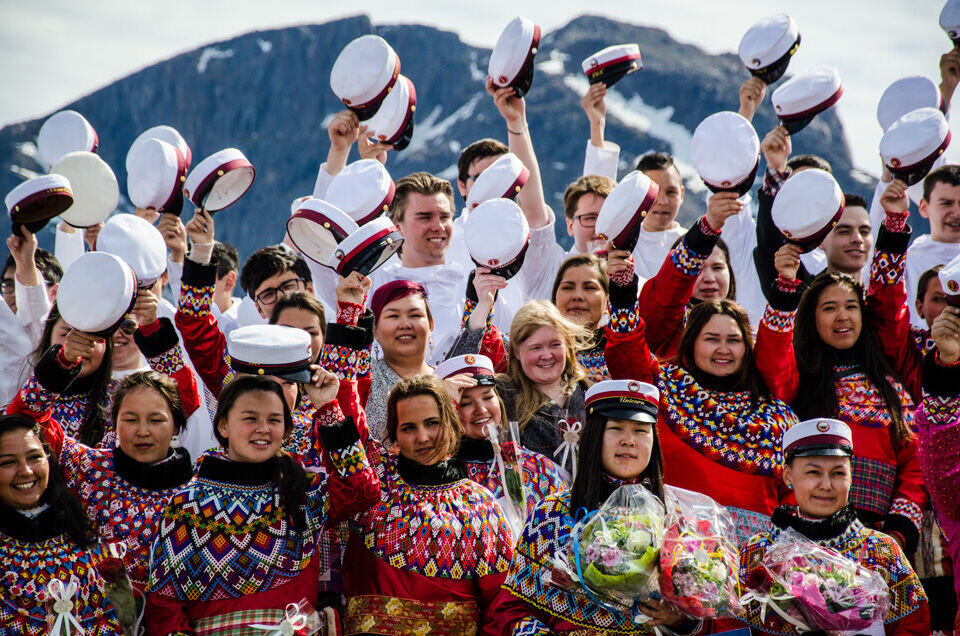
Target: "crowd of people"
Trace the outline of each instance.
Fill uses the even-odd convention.
[[[3,270],[0,315],[0,635],[425,634],[707,634],[742,628],[782,635],[803,631],[759,602],[745,602],[738,616],[693,618],[665,600],[646,599],[631,615],[597,599],[562,563],[572,530],[623,485],[639,484],[662,502],[671,488],[710,496],[733,523],[744,589],[780,535],[791,530],[879,574],[888,586],[889,607],[875,634],[951,634],[960,629],[960,583],[952,565],[960,556],[960,260],[960,167],[938,160],[915,179],[884,165],[873,202],[845,193],[813,242],[793,240],[778,218],[797,175],[831,173],[820,155],[792,155],[789,121],[757,136],[759,155],[738,186],[710,188],[704,215],[686,229],[676,221],[686,191],[674,157],[658,151],[641,154],[634,168],[619,176],[620,147],[605,137],[606,95],[616,78],[593,82],[581,102],[590,131],[583,172],[563,193],[563,219],[547,204],[526,113],[526,85],[491,76],[485,81],[508,143],[481,138],[461,150],[456,184],[423,171],[392,180],[389,157],[405,145],[404,135],[372,134],[368,104],[350,105],[329,120],[330,147],[311,198],[295,201],[291,221],[320,213],[330,256],[366,263],[345,270],[317,259],[293,225],[262,229],[284,241],[262,247],[241,262],[235,248],[216,240],[216,227],[230,221],[187,193],[174,199],[85,226],[58,221],[54,253],[38,248],[37,226],[16,217]],[[509,236],[467,222],[490,200],[514,200],[524,234],[515,254],[481,261],[476,241],[509,250]],[[960,77],[960,48],[943,55],[935,108],[946,114]],[[747,123],[767,95],[767,81],[757,72],[729,100]],[[134,287],[102,283],[108,272],[133,272]],[[929,220],[930,234],[912,237],[911,217]],[[378,222],[377,230],[351,251],[346,242]],[[412,109],[397,129],[409,139]],[[557,241],[558,227],[573,239],[568,250]],[[617,198],[628,187],[639,188],[639,199]],[[219,162],[220,177],[240,164]],[[91,263],[102,252],[117,261]],[[361,160],[347,164],[355,144]]]

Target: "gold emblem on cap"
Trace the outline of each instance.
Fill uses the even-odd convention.
[[[14,211],[19,211],[20,209],[19,205],[18,205],[14,207]]]
[[[259,374],[257,375],[262,375],[265,373],[263,368],[258,368],[257,373]]]
[[[330,225],[330,223],[328,222],[324,222],[323,225],[323,227],[329,229]]]
[[[640,387],[639,383],[635,381],[632,381],[628,383],[628,390],[632,392],[638,392],[640,391]]]
[[[960,283],[952,279],[947,281],[947,287],[949,292],[954,293],[960,291]]]
[[[389,210],[389,206],[386,204],[385,203],[382,207],[382,210],[385,212]]]
[[[474,364],[476,360],[473,355],[467,355],[464,357],[464,361],[468,364]]]
[[[217,172],[217,175],[222,177],[224,175],[224,171],[221,169],[220,168]]]
[[[344,252],[339,249],[335,251],[335,256],[338,260],[342,260],[344,257]]]
[[[185,183],[186,179],[186,177],[185,175],[181,175],[180,177],[180,181],[181,183]]]
[[[899,159],[895,158],[891,158],[891,165],[894,167],[899,167],[901,163]]]
[[[521,190],[521,186],[518,185],[514,188],[517,193],[519,193]]]
[[[387,245],[392,244],[393,240],[391,237],[387,237],[386,240]]]

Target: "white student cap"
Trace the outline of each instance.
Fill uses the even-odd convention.
[[[471,210],[487,200],[502,198],[514,200],[529,178],[529,171],[515,154],[508,152],[498,158],[484,170],[475,180],[466,201],[467,209]]]
[[[625,419],[639,422],[656,423],[659,409],[659,390],[651,384],[634,380],[603,380],[591,386],[585,394],[585,407],[587,415],[597,414],[616,419]]]
[[[837,223],[844,209],[844,198],[839,185],[830,173],[819,169],[806,169],[792,176],[783,184],[774,200],[771,213],[773,222],[789,242],[799,245],[805,252],[813,251]]]
[[[5,203],[17,233],[16,226],[23,225],[30,231],[35,233],[44,227],[48,220],[59,215],[73,204],[73,196],[69,181],[66,177],[56,174],[49,174],[31,178],[19,184],[5,196]]]
[[[197,206],[211,212],[221,210],[231,205],[241,198],[253,184],[255,177],[255,169],[239,149],[227,148],[210,155],[198,164],[187,177],[184,186],[184,195]]]
[[[899,179],[910,185],[920,182],[930,170],[935,162],[943,153],[949,145],[951,138],[948,122],[941,111],[936,108],[926,107],[917,109],[904,115],[891,125],[881,138],[879,149],[884,165]]]
[[[738,50],[739,57],[749,72],[769,85],[775,82],[783,76],[792,57],[798,49],[801,38],[796,22],[788,14],[778,14],[763,18],[751,26],[741,39]]]
[[[345,238],[359,229],[358,225],[343,211],[326,201],[315,198],[309,198],[299,206],[296,212],[287,219],[286,230],[297,249],[307,258],[321,265],[328,266],[335,249]]]
[[[756,132],[750,122],[736,112],[722,111],[709,116],[698,125],[694,132],[691,144],[691,159],[702,180],[712,192],[732,191],[741,196],[749,190],[753,183],[759,163],[760,145]]]
[[[523,97],[529,90],[533,80],[534,70],[533,62],[539,46],[541,31],[539,26],[528,19],[518,16],[511,21],[500,34],[489,59],[488,74],[496,87],[514,87],[517,97]]]
[[[809,124],[815,116],[831,107],[839,100],[843,93],[840,77],[836,69],[828,66],[821,66],[791,78],[779,86],[773,93],[771,100],[775,112],[783,125],[791,135],[797,133]]]
[[[368,128],[365,134],[379,142],[392,145],[394,151],[401,151],[409,145],[414,131],[414,117],[417,99],[413,81],[401,74],[396,83],[384,99],[376,113],[366,123]]]
[[[167,249],[162,235],[158,229],[149,222],[135,214],[121,213],[109,218],[97,236],[95,247],[97,251],[108,253],[119,257],[133,269],[141,286],[150,286],[163,275],[167,268]]]
[[[608,87],[612,86],[626,75],[639,71],[643,68],[641,53],[637,43],[609,46],[583,60],[581,66],[590,84],[602,82]]]
[[[51,173],[59,174],[67,178],[70,184],[74,199],[73,204],[61,215],[64,221],[75,227],[82,228],[92,226],[104,221],[116,208],[119,201],[119,188],[116,177],[109,165],[93,152],[77,151],[64,156],[51,168]]]
[[[339,275],[345,277],[355,270],[367,276],[383,264],[399,249],[403,242],[403,237],[399,230],[388,217],[382,216],[370,221],[351,234],[339,244],[329,262],[329,266],[336,270]]]
[[[67,154],[77,151],[96,152],[99,144],[96,131],[80,113],[72,110],[65,110],[56,113],[47,119],[41,127],[38,135],[37,144],[40,154],[50,165],[54,165]]]
[[[523,264],[530,237],[529,226],[519,206],[509,199],[498,198],[485,201],[471,211],[466,221],[464,234],[468,251],[475,265],[491,269],[490,273],[508,279],[517,274]]]
[[[395,194],[395,183],[383,165],[375,159],[361,159],[350,164],[338,173],[330,183],[325,194],[324,199],[350,216],[359,226],[387,212]]]
[[[926,77],[920,76],[911,76],[899,79],[892,83],[883,93],[877,106],[877,120],[881,127],[885,131],[902,116],[919,108],[928,107],[936,108],[945,113],[946,109],[946,104],[936,83]]]
[[[602,205],[596,221],[596,233],[614,244],[614,249],[633,251],[638,239],[642,220],[655,202],[659,192],[659,185],[637,169],[626,175],[605,199]]]
[[[401,66],[399,57],[388,43],[379,36],[368,34],[354,39],[344,47],[335,60],[331,71],[330,82],[331,89],[344,104],[356,113],[361,122],[371,118],[394,86],[400,74]]]
[[[97,251],[83,254],[68,267],[61,280],[58,290],[57,303],[61,317],[70,326],[81,331],[106,338],[113,334],[135,304],[138,288],[136,276],[131,267],[117,256],[103,252]]]
[[[178,215],[182,207],[182,188],[186,178],[186,160],[182,152],[173,145],[155,138],[150,138],[141,142],[131,149],[127,156],[127,183],[128,197],[135,207],[154,210],[161,212],[170,211]]]
[[[274,376],[291,381],[305,383],[311,380],[311,373],[309,367],[313,359],[310,335],[302,329],[285,326],[265,324],[240,327],[232,330],[228,336],[227,351],[229,355],[231,368],[238,373],[245,374]]]

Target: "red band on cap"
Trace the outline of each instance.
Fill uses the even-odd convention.
[[[946,136],[941,144],[931,153],[926,156],[921,160],[907,166],[889,166],[893,172],[900,173],[907,173],[942,154],[949,145],[952,135],[948,129]]]
[[[796,120],[802,119],[808,116],[817,114],[824,111],[833,105],[839,100],[843,93],[843,88],[841,85],[835,93],[826,100],[813,107],[807,109],[801,112],[788,115],[778,114],[779,119],[785,122],[790,122]]]
[[[12,217],[17,214],[21,214],[22,210],[19,212],[15,212],[15,208],[20,207],[26,207],[35,202],[49,197],[53,195],[63,194],[72,196],[72,193],[70,189],[65,187],[54,187],[44,189],[38,192],[36,192],[17,202],[10,211]]]
[[[599,393],[592,396],[585,406],[589,406],[597,401],[612,398],[627,398],[645,402],[659,409],[659,401],[654,399],[648,395],[630,391],[606,391],[608,392]]]
[[[311,221],[328,229],[334,236],[338,243],[345,239],[349,233],[321,212],[307,208],[300,208],[288,221],[298,218],[302,218]]]
[[[174,147],[177,159],[177,176],[174,185],[170,194],[164,203],[160,207],[158,211],[163,211],[173,204],[181,190],[184,178],[187,172],[187,165],[188,161],[183,154],[178,148]]]
[[[394,86],[399,76],[401,68],[400,58],[397,55],[394,70],[391,78],[379,93],[371,99],[361,104],[352,104],[347,99],[342,99],[343,103],[348,106],[351,110],[364,110],[382,101]]]
[[[791,451],[800,448],[820,446],[834,445],[852,449],[852,445],[849,439],[839,435],[821,434],[800,438],[787,447],[783,449],[783,454],[787,454]]]
[[[239,158],[227,162],[213,169],[200,183],[190,197],[191,201],[198,206],[202,206],[203,200],[212,188],[216,180],[220,178],[219,171],[228,172],[243,167],[253,167],[247,159]]]
[[[524,187],[529,178],[529,171],[524,165],[516,180],[506,189],[502,198],[505,198],[513,200],[518,194],[520,189]]]
[[[395,195],[395,184],[392,178],[389,182],[388,192],[382,201],[371,211],[360,219],[357,220],[357,224],[361,226],[379,216],[389,207]]]
[[[659,185],[650,179],[650,183],[647,193],[635,211],[633,219],[612,241],[616,247],[627,244],[633,232],[638,224],[642,223],[643,217],[640,213],[651,208],[654,203],[659,193]]]
[[[635,54],[629,54],[604,63],[600,64],[585,71],[585,75],[590,76],[606,68],[626,62],[634,60],[641,59],[641,55],[639,53]]]
[[[413,115],[417,101],[416,92],[413,82],[407,79],[408,89],[409,87],[408,103],[403,120],[397,131],[395,131],[391,138],[382,142],[388,144],[394,143],[402,137]]]

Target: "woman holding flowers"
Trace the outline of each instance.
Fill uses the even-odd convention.
[[[887,535],[865,527],[848,503],[852,479],[853,441],[850,427],[839,420],[818,418],[793,426],[783,437],[782,450],[785,461],[783,480],[796,496],[797,506],[782,506],[773,511],[773,530],[752,536],[741,553],[741,583],[754,591],[754,600],[744,604],[745,620],[756,630],[775,634],[794,633],[803,628],[785,618],[798,619],[781,605],[786,602],[796,604],[808,629],[837,629],[836,625],[825,625],[822,620],[842,620],[841,612],[852,609],[854,621],[869,613],[869,602],[862,599],[848,607],[838,600],[840,591],[832,592],[833,585],[825,567],[812,572],[818,579],[803,576],[803,586],[781,589],[767,585],[769,572],[777,569],[773,562],[764,567],[764,557],[772,550],[780,535],[790,529],[813,543],[850,559],[855,573],[857,564],[880,575],[888,590],[889,601],[885,618],[866,629],[861,625],[853,627],[858,633],[883,634],[931,634],[927,599],[919,580],[896,541]],[[820,618],[821,624],[810,624],[814,615]],[[840,587],[849,591],[854,585],[841,583]],[[767,606],[777,602],[777,609]]]
[[[548,634],[591,633],[608,634],[647,633],[659,625],[668,625],[676,634],[694,633],[700,625],[695,621],[686,621],[679,613],[655,601],[643,603],[639,608],[650,620],[642,625],[635,623],[629,612],[620,612],[593,599],[576,580],[575,568],[569,566],[571,531],[584,513],[598,509],[617,488],[626,484],[640,484],[659,500],[663,500],[663,464],[656,426],[659,392],[651,385],[631,380],[611,380],[598,383],[588,391],[586,399],[586,423],[580,443],[581,466],[571,490],[545,497],[530,513],[497,601],[496,613],[503,635]]]

